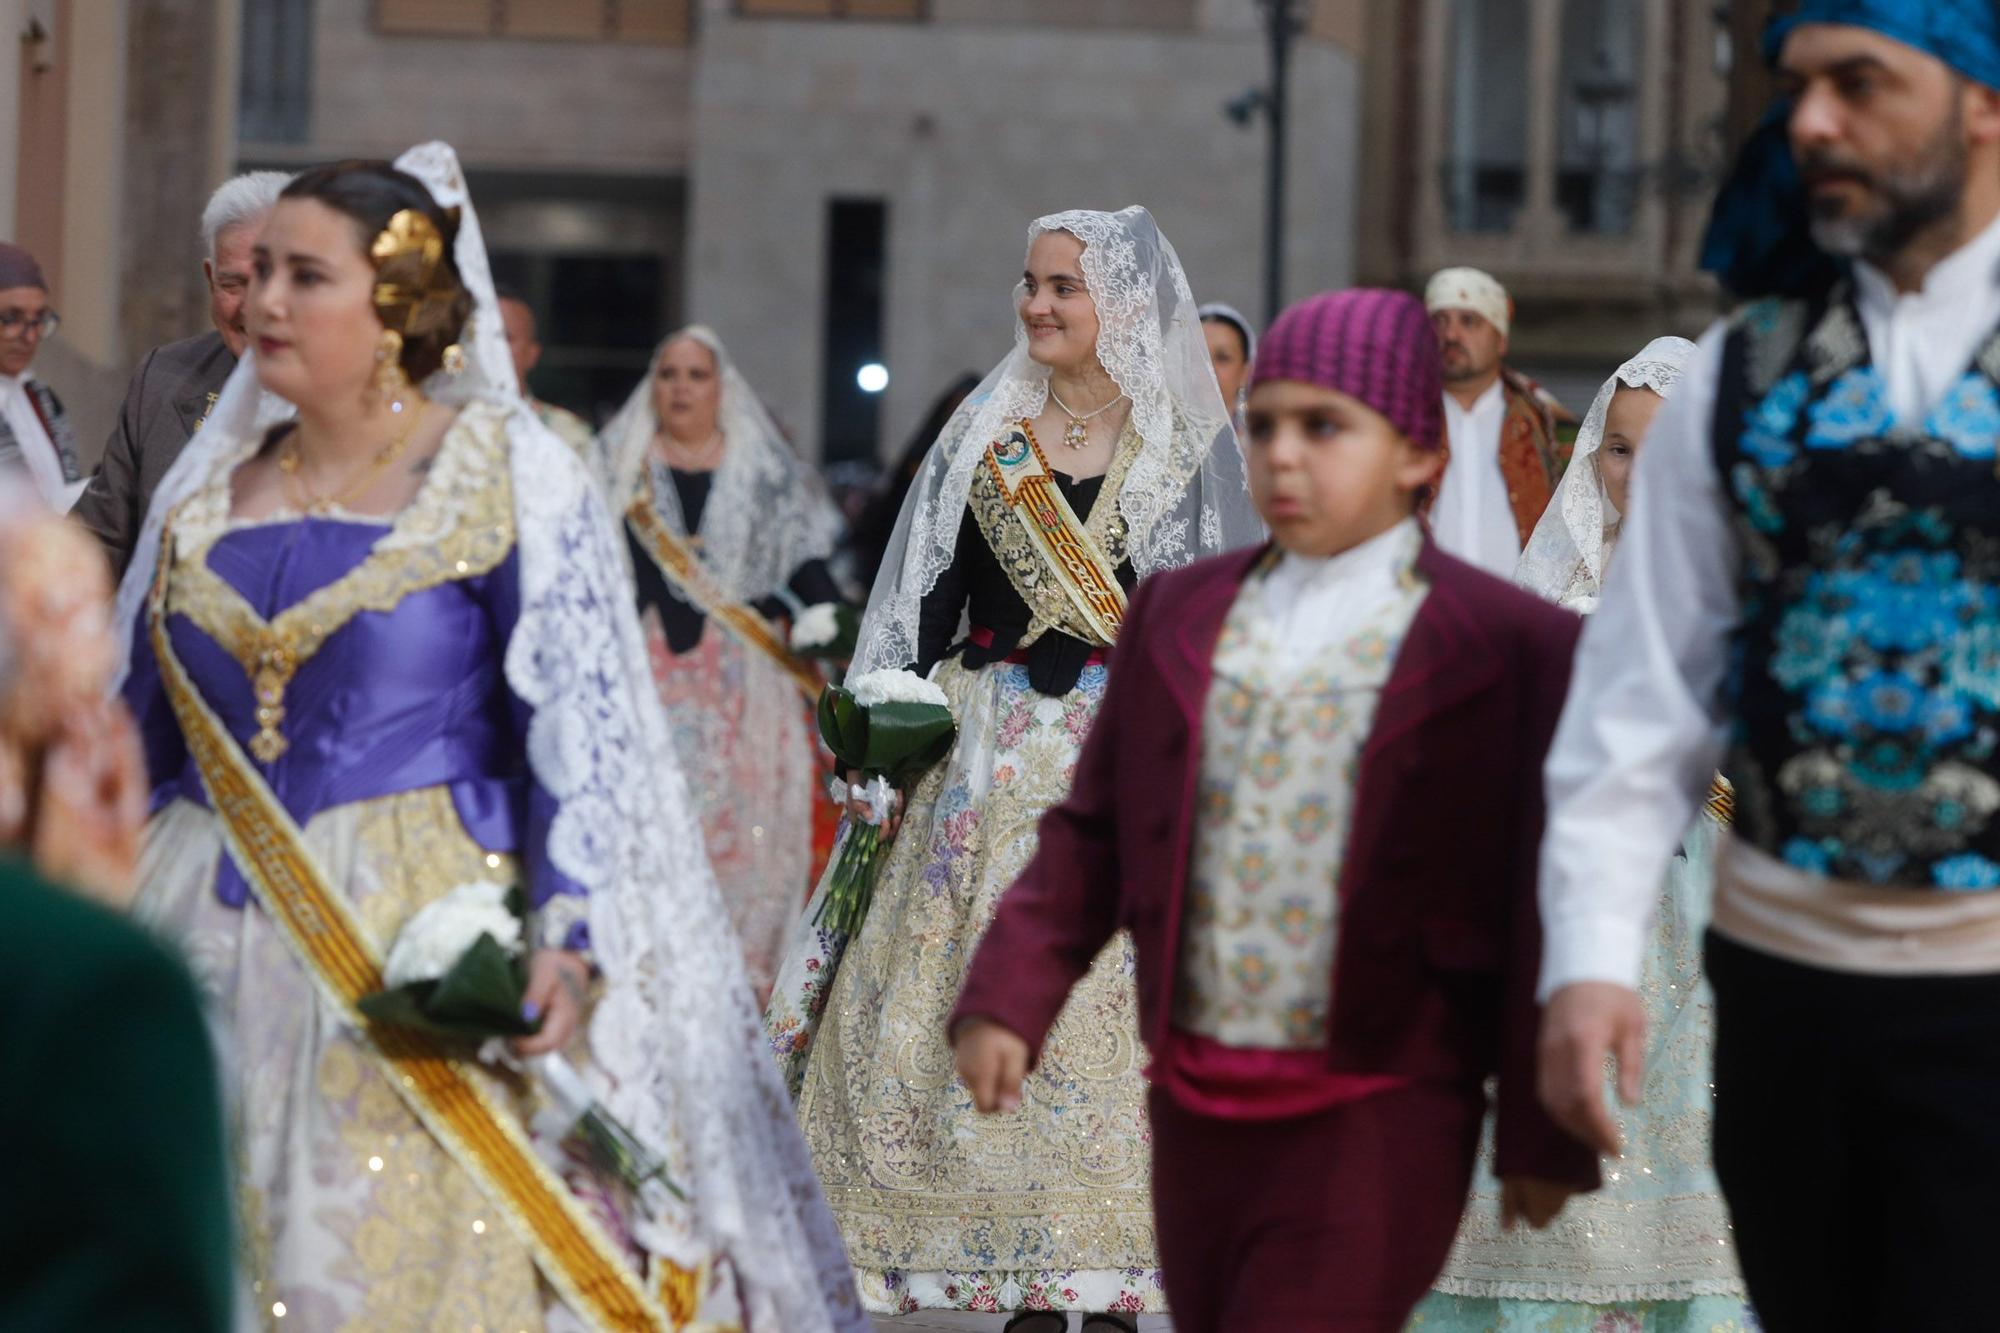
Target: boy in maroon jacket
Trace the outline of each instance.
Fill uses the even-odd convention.
[[[1534,1097],[1537,848],[1543,823],[1540,769],[1563,701],[1578,621],[1438,550],[1414,513],[1439,464],[1441,381],[1436,341],[1421,303],[1401,292],[1357,290],[1319,295],[1284,312],[1261,347],[1248,416],[1250,485],[1275,541],[1148,580],[1129,605],[1103,709],[1082,753],[1071,796],[1043,820],[1039,854],[1002,900],[951,1018],[959,1070],[981,1110],[1009,1111],[1069,989],[1115,930],[1130,929],[1137,944],[1143,1035],[1152,1056],[1155,1209],[1166,1289],[1179,1333],[1399,1329],[1445,1260],[1467,1195],[1489,1074],[1499,1072],[1497,1161],[1508,1219],[1546,1226],[1571,1191],[1596,1187],[1595,1155],[1547,1119]]]

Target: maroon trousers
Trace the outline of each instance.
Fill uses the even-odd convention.
[[[1163,1280],[1177,1333],[1397,1333],[1444,1265],[1467,1199],[1485,1104],[1479,1088],[1420,1082],[1309,1116],[1273,1121],[1224,1120],[1191,1114],[1156,1088],[1149,1100],[1154,1139],[1153,1189]]]

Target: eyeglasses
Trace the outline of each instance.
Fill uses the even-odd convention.
[[[10,337],[17,337],[31,330],[41,337],[51,337],[60,326],[60,316],[53,310],[47,310],[36,316],[18,310],[0,311],[0,334]]]

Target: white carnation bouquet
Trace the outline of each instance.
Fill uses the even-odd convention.
[[[358,1009],[373,1023],[412,1028],[451,1042],[485,1044],[495,1039],[532,1035],[541,1023],[523,1016],[528,967],[521,890],[484,880],[462,884],[415,912],[391,944],[384,966],[384,990],[360,999]],[[650,1211],[658,1209],[657,1190],[685,1197],[667,1174],[665,1163],[604,1109],[583,1075],[558,1053],[548,1053],[527,1062],[551,1100],[546,1126],[553,1141],[574,1143],[595,1166],[630,1189]]]
[[[858,639],[859,617],[854,608],[838,601],[812,605],[802,610],[793,623],[789,646],[795,655],[825,663],[844,663],[851,659]]]
[[[814,923],[850,936],[861,925],[870,904],[883,842],[881,831],[892,806],[892,793],[944,757],[955,739],[956,725],[943,691],[933,683],[907,670],[878,670],[825,690],[817,707],[821,736],[845,770],[862,772],[867,781],[853,794],[869,802],[871,817],[847,828]],[[848,795],[845,778],[836,781],[843,799]]]

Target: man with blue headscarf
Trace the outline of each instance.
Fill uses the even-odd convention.
[[[1709,332],[1640,459],[1617,561],[1583,640],[1571,694],[1546,772],[1551,814],[1543,855],[1542,1096],[1558,1119],[1608,1152],[1618,1143],[1602,1082],[1610,1054],[1626,1101],[1642,1088],[1639,969],[1660,874],[1720,764],[1736,786],[1734,843],[1721,857],[1707,960],[1717,1013],[1714,1150],[1752,1300],[1769,1331],[1990,1327],[1991,1211],[2000,1191],[2000,343],[2000,7],[1991,0],[1805,0],[1768,42],[1784,98],[1718,202],[1707,256],[1747,304]]]

